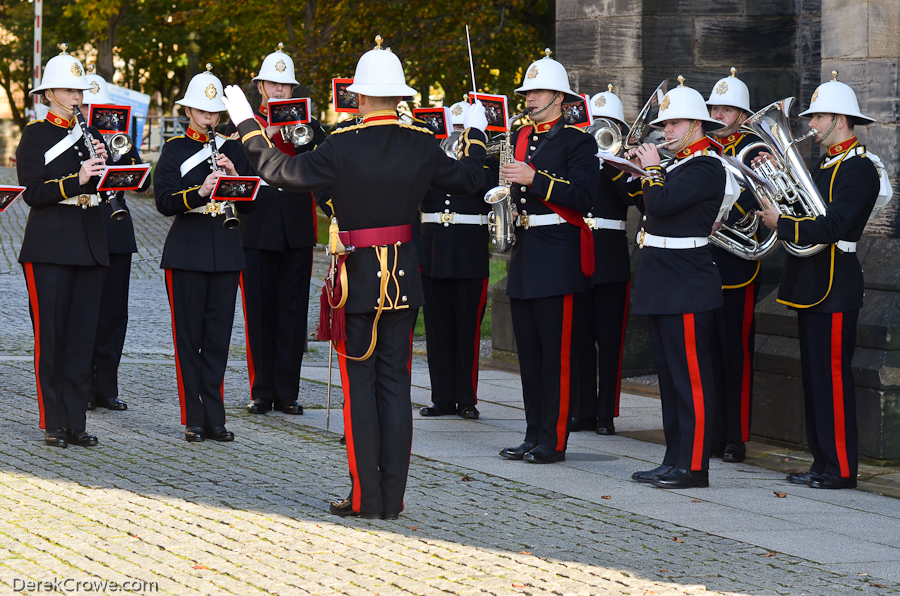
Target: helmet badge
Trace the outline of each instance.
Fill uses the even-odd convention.
[[[452,115],[457,116],[461,115],[463,110],[461,106],[457,105],[452,110]]]
[[[664,111],[668,109],[670,105],[670,96],[666,95],[663,100],[660,106],[660,111]]]
[[[71,72],[74,76],[79,77],[83,75],[80,65],[76,62],[72,64],[71,68]]]
[[[217,95],[217,90],[214,84],[210,83],[205,90],[205,94],[208,99],[213,100]]]
[[[728,90],[728,86],[726,82],[722,81],[717,87],[716,89],[716,93],[720,95],[721,95],[725,94]]]
[[[96,95],[100,92],[100,88],[99,84],[95,81],[91,81],[91,88],[89,89],[90,93]]]
[[[817,88],[812,96],[811,101],[811,102],[815,102],[816,101],[818,97],[819,91]]]
[[[286,70],[286,66],[285,62],[281,59],[279,59],[275,66],[275,70],[279,72],[280,73],[285,71]]]
[[[529,70],[526,76],[527,76],[528,79],[534,79],[538,74],[538,69],[536,65],[532,65],[532,66]]]
[[[601,107],[605,105],[606,103],[606,99],[605,97],[601,95],[601,96],[597,97],[594,103],[596,106]]]

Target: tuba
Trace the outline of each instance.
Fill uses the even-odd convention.
[[[492,210],[489,216],[489,230],[493,237],[492,241],[497,250],[502,253],[508,252],[515,243],[516,239],[514,229],[518,214],[512,199],[510,189],[511,183],[505,180],[502,171],[503,165],[514,162],[514,154],[510,142],[510,132],[515,122],[529,114],[533,108],[528,108],[509,119],[503,141],[500,146],[500,172],[498,184],[487,192],[484,197],[485,202],[492,205]]]

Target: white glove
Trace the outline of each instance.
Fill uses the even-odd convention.
[[[463,124],[464,128],[475,128],[483,132],[484,132],[488,124],[485,111],[482,102],[476,99],[474,103],[468,109],[464,117]]]
[[[235,126],[239,125],[243,121],[249,120],[254,118],[253,111],[244,93],[240,87],[236,85],[231,85],[225,88],[224,93],[223,101]]]

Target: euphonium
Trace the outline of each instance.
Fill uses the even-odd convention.
[[[489,190],[484,197],[484,201],[492,205],[492,211],[489,215],[489,230],[493,237],[492,241],[496,249],[502,253],[508,252],[514,244],[516,240],[514,229],[518,214],[512,199],[510,189],[511,183],[505,180],[503,173],[503,165],[514,163],[514,152],[510,142],[511,129],[515,122],[531,113],[532,108],[528,108],[509,119],[504,138],[500,146],[500,171],[498,185]]]
[[[226,229],[234,229],[240,226],[240,220],[236,217],[233,204],[229,201],[222,201],[220,213],[225,214],[225,219],[222,226]],[[213,171],[221,171],[221,167],[217,163],[219,155],[218,148],[216,142],[215,132],[212,126],[207,126],[207,135],[211,151],[212,165]]]

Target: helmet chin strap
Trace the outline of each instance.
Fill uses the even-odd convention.
[[[816,140],[817,144],[825,147],[825,140],[831,133],[835,127],[837,122],[837,114],[832,114],[832,122],[826,131],[819,136]]]
[[[556,92],[549,102],[542,107],[533,111],[529,114],[530,118],[543,112],[551,106],[559,96],[561,92]]]
[[[689,128],[682,141],[674,151],[676,155],[685,149],[688,145],[690,139],[699,122],[698,120],[693,120]]]
[[[189,107],[190,111],[188,116],[191,123],[192,128],[193,128],[198,132],[206,133],[206,127],[201,125],[195,120],[193,116],[193,112],[194,108]],[[214,123],[209,125],[214,128],[218,123],[218,118]]]
[[[48,89],[47,94],[53,103],[57,104],[66,115],[70,115],[74,114],[74,110],[72,107],[63,105],[56,97],[52,89]]]

